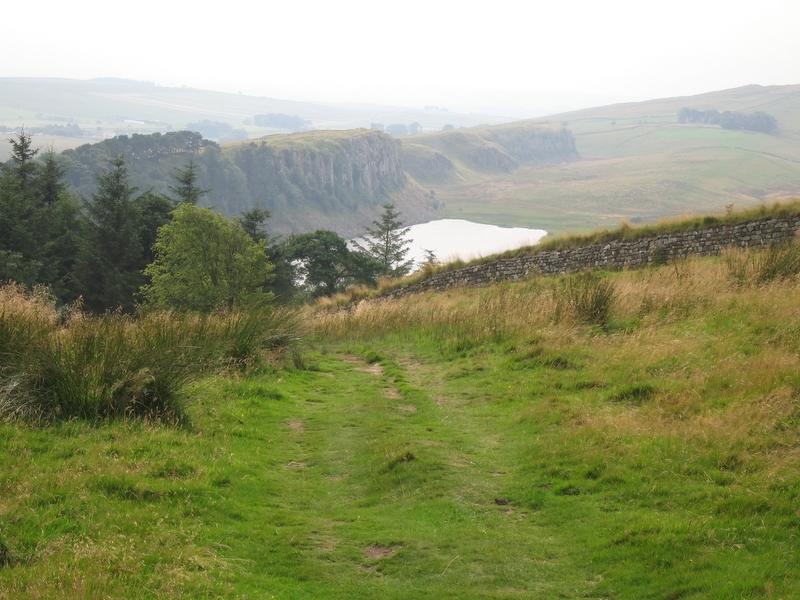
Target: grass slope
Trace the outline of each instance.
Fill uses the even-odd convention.
[[[555,233],[613,226],[625,219],[637,222],[685,214],[720,210],[730,202],[742,207],[770,198],[796,194],[800,189],[800,86],[749,86],[702,95],[606,106],[524,123],[562,125],[573,131],[582,160],[549,166],[524,166],[508,174],[479,172],[455,161],[458,173],[439,184],[433,179],[425,183],[446,203],[445,215],[504,225],[541,227]],[[677,111],[683,106],[741,111],[765,110],[777,118],[780,130],[777,136],[677,122]]]
[[[602,328],[553,317],[558,279],[537,280],[364,305],[351,312],[322,313],[310,319],[318,350],[308,353],[308,367],[253,375],[211,378],[194,385],[189,428],[177,429],[134,422],[94,425],[70,422],[41,427],[0,425],[0,597],[501,598],[793,598],[800,594],[799,526],[800,288],[794,279],[753,288],[732,285],[724,259],[698,259],[650,270],[606,275],[618,293],[610,319]]]

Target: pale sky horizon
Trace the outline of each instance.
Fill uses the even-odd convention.
[[[68,3],[47,0],[35,3],[15,3],[4,8],[5,31],[0,41],[0,77],[117,77],[297,100],[412,106],[436,105],[459,111],[529,116],[613,102],[692,94],[750,84],[774,85],[800,83],[800,2],[791,0],[638,2],[631,0],[536,2],[470,2],[406,0],[403,4],[360,0],[340,0],[334,3],[302,0],[276,5],[233,0],[207,7],[188,1],[119,3],[79,0]]]

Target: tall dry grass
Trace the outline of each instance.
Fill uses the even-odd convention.
[[[739,249],[731,250],[724,254],[725,262],[728,272],[729,280],[736,286],[762,285],[775,281],[795,279],[800,275],[800,244],[795,243],[774,246],[764,251],[758,252],[750,252]]]
[[[523,282],[495,284],[491,286],[421,294],[395,300],[367,299],[344,310],[318,306],[310,323],[318,336],[335,339],[362,339],[390,334],[405,335],[423,334],[451,344],[468,343],[526,335],[544,328],[608,325],[634,320],[640,321],[684,318],[694,312],[712,309],[715,304],[722,305],[745,293],[732,273],[731,261],[727,254],[721,258],[689,258],[654,268],[599,275],[582,274],[559,277],[541,277]],[[748,302],[771,296],[769,286],[792,285],[795,260],[800,254],[799,245],[786,248],[741,252],[741,261],[758,267],[746,272],[745,280],[758,285]]]
[[[87,316],[77,306],[60,312],[45,290],[26,291],[16,284],[0,288],[0,417],[34,419],[73,418],[96,419],[127,416],[180,420],[184,417],[185,399],[180,392],[188,382],[210,370],[251,365],[258,360],[261,352],[290,346],[297,338],[298,322],[294,313],[277,309],[237,313],[199,314],[180,314],[172,312],[151,312],[136,317],[119,314]]]

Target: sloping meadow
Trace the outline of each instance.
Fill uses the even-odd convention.
[[[487,437],[493,438],[510,460],[502,498],[517,512],[531,513],[535,523],[553,525],[572,545],[578,564],[590,564],[601,574],[596,597],[795,597],[798,591],[796,541],[800,430],[800,291],[796,245],[759,252],[729,252],[721,257],[688,259],[656,268],[594,275],[546,278],[364,302],[347,311],[321,311],[315,320],[316,336],[335,347],[374,348],[388,356],[413,357],[419,377],[440,403],[480,415]]]

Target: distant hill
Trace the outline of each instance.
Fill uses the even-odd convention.
[[[38,134],[39,143],[62,150],[124,134],[165,132],[192,129],[189,124],[199,124],[207,134],[211,131],[233,132],[233,136],[256,138],[269,134],[309,129],[348,129],[368,126],[372,123],[418,123],[426,130],[439,130],[446,124],[465,126],[501,122],[502,118],[478,114],[461,114],[435,107],[419,108],[313,103],[178,87],[159,86],[154,83],[111,78],[84,80],[45,78],[0,78],[0,129],[24,127],[41,129],[69,125],[81,130],[77,135]],[[0,145],[0,160],[8,156],[6,148]]]
[[[784,86],[750,86],[698,95],[592,108],[510,125],[565,127],[573,133],[580,160],[554,165],[523,165],[509,173],[470,171],[467,177],[423,180],[444,204],[444,215],[503,225],[538,226],[552,232],[581,230],[602,226],[616,226],[621,220],[646,221],[668,216],[720,210],[730,203],[741,207],[761,201],[800,194],[800,85]],[[751,113],[762,112],[774,117],[778,129],[775,134],[725,128],[712,124],[679,122],[678,112],[683,108]]]
[[[458,217],[486,223],[542,228],[555,233],[618,225],[621,220],[640,222],[689,213],[717,211],[731,204],[742,207],[766,200],[800,194],[800,86],[746,87],[706,94],[592,108],[541,119],[496,125],[454,128],[396,138],[368,129],[308,131],[219,144],[188,132],[131,136],[109,140],[64,153],[71,183],[85,194],[92,192],[96,174],[117,152],[128,156],[134,183],[144,189],[168,190],[170,173],[193,157],[198,163],[202,184],[213,191],[207,201],[226,214],[236,214],[252,206],[264,206],[274,213],[273,227],[285,232],[327,227],[346,235],[360,233],[386,200],[395,200],[409,224],[435,217]],[[253,113],[296,125],[303,123],[276,117],[293,111],[285,107]],[[105,82],[112,89],[146,89],[148,84]],[[769,123],[765,132],[737,128],[739,123]]]
[[[521,123],[517,124],[469,128],[415,136],[404,139],[402,143],[404,163],[409,173],[422,183],[447,184],[468,179],[476,173],[491,176],[498,173],[511,173],[524,166],[550,164],[576,160],[578,156],[573,135],[568,129]]]

